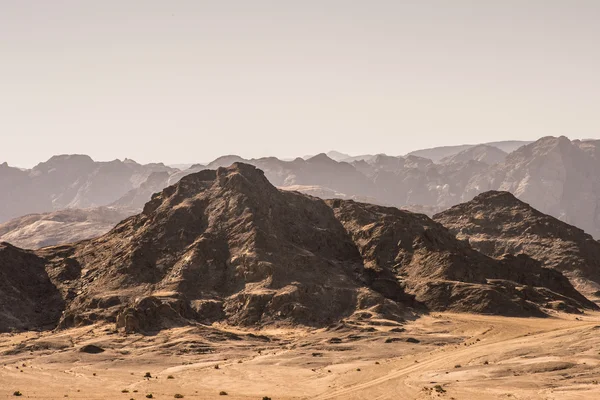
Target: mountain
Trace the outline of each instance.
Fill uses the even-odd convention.
[[[477,196],[471,201],[455,206],[450,209],[435,215],[434,219],[450,229],[459,239],[468,241],[472,247],[492,257],[500,257],[507,253],[514,254],[524,253],[547,266],[560,271],[567,276],[578,290],[591,295],[600,290],[600,243],[580,229],[540,212],[508,192],[490,191]]]
[[[99,207],[90,209],[68,209],[42,214],[32,214],[14,219],[0,225],[0,242],[8,242],[21,248],[36,249],[43,247],[75,242],[100,236],[106,233],[119,222],[127,217],[136,213],[136,211],[122,208]]]
[[[450,157],[476,146],[472,144],[466,145],[446,146],[417,150],[409,153],[406,155],[412,155],[430,159],[435,162],[439,162],[444,158]],[[510,153],[525,145],[532,143],[531,141],[500,141],[498,142],[483,143],[483,145],[496,148],[506,153]]]
[[[478,145],[444,158],[439,161],[440,163],[445,164],[461,162],[478,161],[490,165],[502,163],[506,160],[507,153],[499,149],[499,148],[488,145]]]
[[[560,137],[546,137],[520,148],[507,156],[505,162],[472,177],[462,196],[463,201],[468,201],[476,195],[487,190],[509,191],[521,200],[530,204],[542,212],[553,216],[582,229],[596,237],[600,237],[600,164],[600,141],[571,141],[564,136]]]
[[[363,160],[366,161],[376,156],[368,154],[353,156],[333,150],[326,153],[327,157],[339,162],[347,162],[349,163],[355,161],[361,161]],[[315,156],[313,155],[307,155],[302,157],[302,159],[306,160]]]
[[[64,301],[61,317],[55,321],[61,328],[102,321],[114,322],[119,329],[144,332],[201,322],[221,321],[240,326],[268,326],[286,324],[325,326],[346,319],[382,318],[401,321],[425,310],[446,310],[520,316],[543,316],[552,308],[574,311],[598,308],[576,291],[562,274],[524,255],[497,260],[477,252],[438,223],[423,215],[391,208],[337,199],[327,201],[295,192],[278,190],[268,181],[263,172],[250,165],[237,163],[229,167],[203,171],[186,176],[177,183],[154,195],[141,214],[126,219],[104,236],[70,245],[45,248],[33,253],[8,247],[8,260],[0,260],[0,265],[27,273],[28,261],[42,280],[44,269]],[[41,301],[35,305],[43,309],[56,306]],[[17,278],[23,286],[29,277],[17,274]],[[14,265],[18,256],[25,260]]]
[[[47,161],[39,164],[30,170],[21,170],[9,167],[6,163],[0,165],[0,222],[31,213],[43,213],[68,208],[86,208],[107,205],[117,200],[131,190],[140,186],[154,172],[163,172],[172,173],[177,170],[158,164],[141,165],[131,160],[104,162],[95,162],[90,157],[82,155],[64,155],[53,157]]]

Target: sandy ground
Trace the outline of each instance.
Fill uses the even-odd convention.
[[[154,336],[128,335],[113,332],[111,326],[95,326],[57,332],[0,335],[0,398],[16,398],[13,393],[20,390],[22,398],[45,399],[145,399],[151,394],[154,399],[171,399],[180,393],[186,399],[301,399],[558,399],[600,399],[600,314],[566,315],[543,319],[526,319],[457,314],[436,314],[400,326],[386,321],[372,321],[317,330],[284,329],[250,332],[224,327],[200,327],[176,328],[161,332]],[[90,354],[79,351],[85,344],[95,344],[106,350],[100,354]]]

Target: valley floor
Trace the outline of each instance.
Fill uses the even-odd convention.
[[[56,332],[0,335],[0,398],[15,398],[13,392],[20,391],[24,399],[145,399],[150,393],[154,399],[172,399],[179,393],[186,399],[262,399],[266,396],[274,400],[293,399],[555,399],[600,399],[600,313],[589,313],[583,316],[563,315],[545,319],[524,319],[462,314],[436,313],[399,326],[387,321],[365,321],[318,330],[281,329],[250,332],[226,327],[191,327],[167,329],[154,336],[125,335],[112,332],[112,326],[95,326]],[[80,351],[85,344],[94,344],[106,350],[98,355]]]

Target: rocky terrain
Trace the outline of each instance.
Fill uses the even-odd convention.
[[[70,245],[50,247],[31,253],[7,246],[10,266],[16,268],[10,260],[16,257],[30,257],[52,282],[53,292],[60,292],[64,307],[55,322],[61,329],[102,322],[111,323],[128,332],[148,332],[199,323],[223,322],[235,326],[301,326],[321,327],[347,320],[380,319],[404,322],[426,310],[475,312],[515,316],[543,316],[555,309],[577,312],[597,307],[576,291],[562,274],[525,255],[491,258],[471,248],[441,225],[422,214],[347,200],[323,200],[295,192],[278,190],[266,178],[263,172],[250,165],[237,163],[230,167],[206,170],[184,177],[176,184],[154,195],[141,214],[126,219],[104,236]],[[36,325],[25,314],[13,327]],[[18,276],[8,283],[15,289],[26,284]],[[45,314],[46,306],[43,301],[35,305]]]
[[[509,192],[490,191],[476,196],[472,201],[455,206],[450,209],[435,215],[433,218],[451,230],[459,239],[468,241],[472,247],[492,257],[501,257],[505,254],[525,254],[541,262],[546,266],[556,269],[564,273],[578,289],[590,295],[595,294],[600,288],[600,243],[582,230],[536,210],[528,204],[519,200]]]

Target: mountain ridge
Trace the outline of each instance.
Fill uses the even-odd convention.
[[[237,163],[229,167],[202,171],[184,177],[177,183],[152,196],[141,214],[127,218],[103,236],[73,244],[45,248],[33,253],[10,247],[17,254],[28,254],[40,263],[64,303],[57,326],[65,328],[107,321],[128,332],[151,332],[162,329],[199,323],[225,322],[237,326],[271,326],[291,324],[319,327],[345,320],[376,318],[400,322],[428,310],[488,313],[513,316],[544,316],[554,308],[574,312],[598,307],[578,292],[560,272],[542,267],[540,263],[524,255],[496,260],[476,251],[427,216],[393,208],[337,199],[326,201],[299,193],[279,190],[270,183],[262,171],[248,164]],[[24,320],[19,326],[28,326],[36,320]]]

